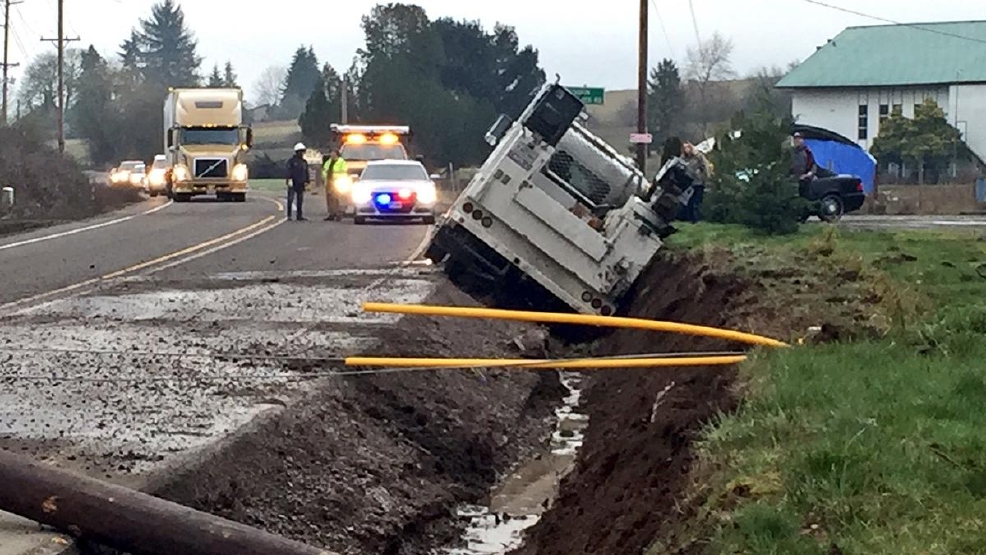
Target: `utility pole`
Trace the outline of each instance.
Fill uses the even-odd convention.
[[[10,14],[11,6],[22,3],[22,1],[4,0],[4,21],[3,26],[4,30],[3,49],[3,60],[0,64],[2,67],[2,111],[0,111],[0,126],[6,125],[8,120],[8,106],[9,68],[18,66],[19,64],[13,63],[9,63],[9,56]]]
[[[342,78],[341,97],[341,122],[343,125],[348,124],[348,75],[344,74]]]
[[[638,111],[637,132],[641,134],[647,134],[648,64],[648,0],[640,0],[639,43],[638,91]],[[649,148],[649,144],[639,143],[637,147],[637,156],[639,169],[646,174],[647,157]]]
[[[81,40],[77,37],[73,39],[65,39],[64,28],[64,0],[58,0],[57,6],[58,16],[57,14],[58,37],[55,39],[41,39],[45,42],[53,42],[57,43],[58,87],[58,100],[57,104],[58,122],[58,147],[60,153],[64,153],[65,149],[64,123],[65,109],[64,70],[64,57],[65,43]]]

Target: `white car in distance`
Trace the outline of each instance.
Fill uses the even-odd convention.
[[[351,200],[355,207],[354,224],[361,225],[370,220],[408,221],[413,220],[420,220],[429,225],[435,223],[437,196],[437,187],[434,180],[439,176],[430,176],[424,166],[416,160],[380,160],[369,162],[351,189]]]

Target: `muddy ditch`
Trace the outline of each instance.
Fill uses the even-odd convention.
[[[149,492],[185,505],[344,554],[423,554],[464,544],[463,531],[471,525],[462,510],[470,506],[490,506],[491,489],[517,469],[516,464],[549,452],[555,410],[569,392],[554,372],[444,370],[335,377],[319,383],[307,395],[195,463],[149,486]],[[515,342],[516,337],[532,336],[530,326],[480,321],[406,317],[380,335],[379,354],[435,356],[539,356],[543,345]],[[476,304],[459,291],[444,283],[426,301],[435,304]]]

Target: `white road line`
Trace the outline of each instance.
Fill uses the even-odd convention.
[[[76,229],[35,238],[8,244],[0,245],[0,251],[60,238],[94,230],[126,222],[138,217],[152,214],[170,206],[174,201],[169,201],[164,204],[141,213],[112,220]]]

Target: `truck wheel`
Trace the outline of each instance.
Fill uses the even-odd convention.
[[[151,198],[155,198],[159,196],[159,192],[157,191],[152,191],[148,193]]]
[[[844,204],[840,196],[832,194],[826,196],[820,201],[818,213],[820,219],[826,222],[832,223],[840,220],[844,213]]]
[[[178,203],[190,202],[191,198],[191,195],[187,193],[175,193],[173,196],[173,200]]]
[[[235,202],[241,203],[246,201],[246,193],[237,193],[232,195],[232,200]]]

